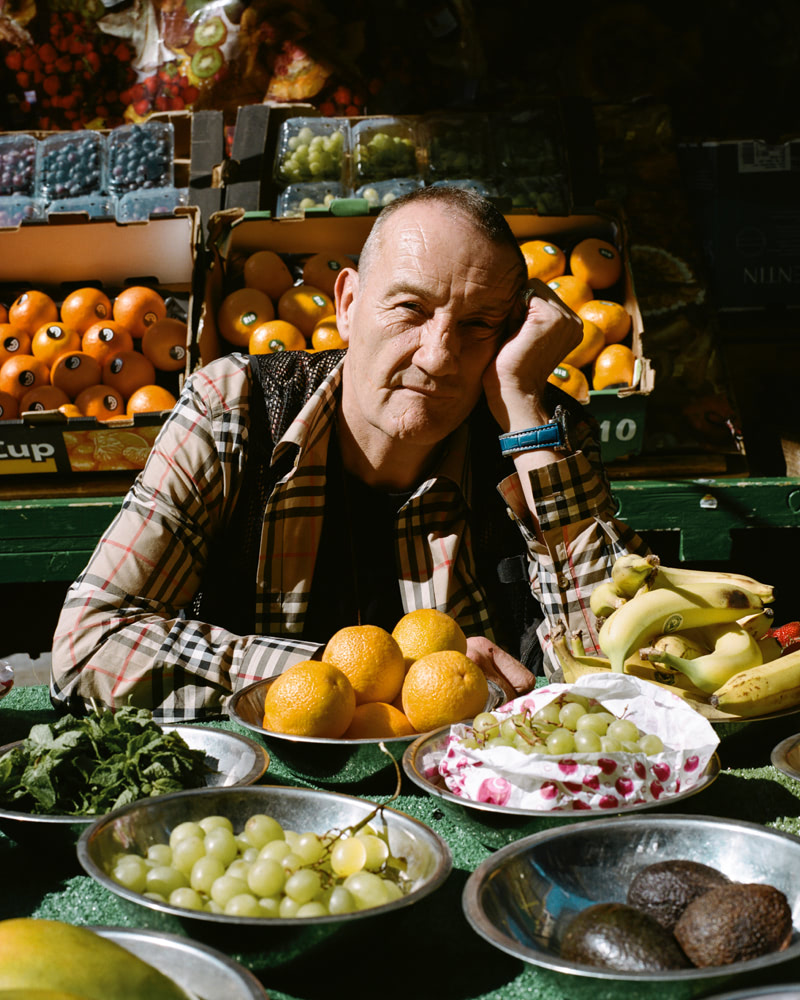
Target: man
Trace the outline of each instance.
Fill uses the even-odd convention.
[[[643,549],[640,540],[616,520],[597,448],[580,416],[569,431],[553,419],[554,392],[546,377],[580,339],[580,320],[541,282],[530,295],[523,257],[505,220],[489,202],[457,188],[426,188],[393,203],[378,217],[355,268],[342,270],[336,284],[337,323],[347,351],[221,358],[193,374],[158,437],[147,464],[66,600],[53,642],[52,699],[73,706],[92,697],[115,706],[129,701],[151,707],[158,719],[187,718],[219,712],[231,691],[318,654],[338,627],[369,622],[391,629],[405,611],[434,606],[454,616],[468,636],[468,654],[511,695],[532,688],[539,647],[535,630],[545,612],[542,636],[557,617],[590,631],[588,591],[609,574],[611,561],[624,548]]]

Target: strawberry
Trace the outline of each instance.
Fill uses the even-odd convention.
[[[767,631],[767,635],[775,638],[780,642],[782,649],[781,656],[800,648],[800,621],[794,621],[781,626],[771,628]]]

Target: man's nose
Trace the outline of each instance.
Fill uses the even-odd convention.
[[[419,365],[432,374],[451,374],[457,370],[459,357],[459,345],[457,333],[452,318],[444,314],[436,314],[425,323],[420,332],[420,339],[415,358]]]

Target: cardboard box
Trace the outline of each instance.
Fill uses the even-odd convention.
[[[195,312],[202,305],[192,284],[201,278],[195,267],[201,227],[198,209],[189,207],[177,211],[176,215],[122,226],[111,220],[90,221],[81,217],[63,216],[55,222],[25,225],[13,230],[0,230],[0,257],[3,261],[0,300],[9,305],[23,289],[35,288],[48,292],[58,304],[69,290],[98,283],[111,298],[124,287],[136,284],[150,284],[185,310],[190,331],[196,321]],[[28,412],[17,419],[0,421],[0,477],[36,473],[67,475],[89,472],[113,472],[142,468],[165,414],[143,414],[106,423],[90,418],[67,418],[57,411]],[[157,372],[157,382],[178,395],[187,369],[174,373]]]
[[[710,271],[712,286],[717,306],[723,310],[800,306],[800,206],[797,199],[800,186],[800,138],[783,143],[769,144],[757,140],[709,142],[681,145],[678,150],[680,165]]]
[[[192,365],[202,365],[234,349],[220,336],[215,319],[221,301],[231,288],[227,279],[230,264],[258,250],[270,249],[289,258],[319,252],[342,253],[357,257],[374,221],[374,216],[335,214],[348,211],[348,201],[333,203],[331,212],[310,214],[303,218],[274,219],[267,213],[247,213],[237,210],[222,212],[212,219],[209,250],[214,262],[207,272],[203,303],[198,320]],[[629,269],[626,264],[618,295],[632,317],[632,329],[629,342],[637,357],[635,380],[631,387],[590,392],[589,409],[601,424],[603,457],[609,462],[640,453],[643,444],[645,420],[645,398],[653,389],[654,373],[642,349],[643,324]],[[546,237],[567,248],[588,235],[607,239],[622,250],[623,259],[627,259],[627,237],[623,223],[611,213],[555,217],[514,214],[507,217],[512,230],[519,240]]]

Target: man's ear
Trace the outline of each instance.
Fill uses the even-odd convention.
[[[334,289],[336,309],[337,328],[340,336],[344,342],[350,344],[351,317],[358,291],[358,272],[353,268],[343,268],[337,275]]]

